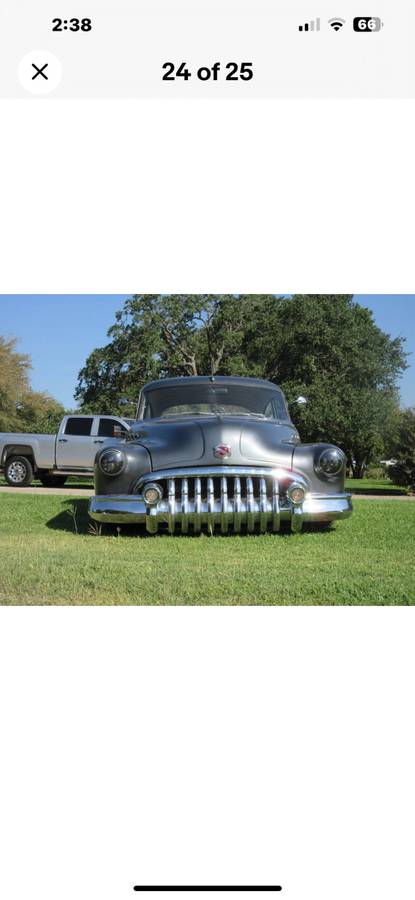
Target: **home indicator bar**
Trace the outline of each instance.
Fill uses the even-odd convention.
[[[165,891],[172,892],[188,892],[192,891],[207,892],[217,892],[221,891],[228,892],[236,892],[240,891],[247,892],[281,892],[283,888],[279,885],[233,885],[200,885],[194,886],[188,885],[178,886],[164,885],[160,886],[154,885],[134,885],[134,891],[141,892],[149,891],[154,892],[161,892]]]

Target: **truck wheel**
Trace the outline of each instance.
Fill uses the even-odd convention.
[[[28,486],[32,483],[34,475],[32,463],[28,458],[21,456],[14,456],[7,459],[4,470],[5,479],[10,486],[17,487],[23,487]]]
[[[65,483],[67,479],[67,476],[61,475],[55,475],[39,474],[39,479],[44,487],[62,487]]]

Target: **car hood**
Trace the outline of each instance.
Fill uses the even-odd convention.
[[[291,468],[294,447],[300,442],[295,427],[289,423],[283,424],[253,418],[217,416],[213,417],[183,418],[146,421],[133,428],[134,436],[133,440],[146,448],[151,458],[153,471],[174,467],[190,466],[245,465],[283,466]],[[214,451],[220,444],[229,445],[231,453],[225,458],[218,458]]]

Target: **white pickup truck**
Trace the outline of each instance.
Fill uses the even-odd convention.
[[[0,467],[9,485],[16,487],[28,487],[36,476],[44,486],[53,487],[62,486],[69,475],[89,476],[93,474],[94,459],[97,452],[108,438],[122,438],[135,420],[106,415],[68,415],[63,418],[57,435],[14,433],[0,433]]]

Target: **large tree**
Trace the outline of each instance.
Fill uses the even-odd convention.
[[[17,408],[22,396],[29,388],[28,372],[30,368],[30,361],[29,357],[16,351],[17,340],[13,338],[5,338],[0,336],[0,431],[6,431],[14,428],[17,418]]]
[[[29,376],[31,367],[30,356],[20,353],[16,350],[17,338],[5,338],[0,336],[0,431],[5,432],[9,431],[24,432],[34,431],[53,432],[64,411],[62,406],[47,393],[32,391]]]
[[[110,341],[106,346],[93,351],[80,373],[76,395],[83,408],[98,412],[134,414],[139,388],[150,379],[178,375],[205,374],[229,374],[252,375],[271,379],[281,384],[290,400],[300,393],[306,393],[310,404],[293,412],[304,440],[332,440],[344,448],[355,475],[361,477],[368,462],[382,451],[386,426],[398,405],[397,379],[406,365],[402,338],[392,338],[376,326],[371,312],[354,301],[352,295],[299,295],[280,297],[273,295],[136,295],[125,302],[108,334]]]
[[[361,477],[368,463],[383,451],[384,439],[387,428],[399,405],[398,379],[406,364],[402,338],[392,338],[375,324],[371,311],[355,302],[351,295],[298,295],[279,303],[274,327],[267,337],[267,377],[280,383],[290,397],[304,392],[310,404],[292,411],[304,439],[311,441],[327,439],[339,444],[347,454],[354,476]]]
[[[99,412],[117,412],[134,413],[139,389],[147,380],[177,375],[216,374],[263,374],[264,359],[256,359],[256,352],[248,352],[249,336],[254,318],[267,327],[267,309],[270,316],[278,301],[275,296],[195,295],[136,295],[126,301],[122,310],[116,313],[116,322],[108,331],[109,343],[91,353],[79,375],[78,386],[75,395],[84,408]]]

